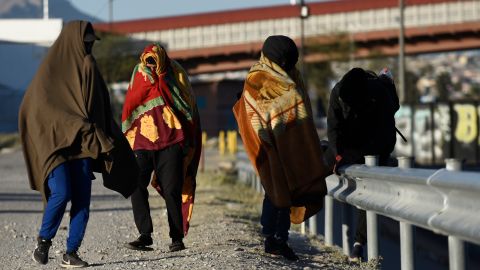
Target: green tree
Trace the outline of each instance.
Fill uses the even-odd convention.
[[[480,84],[478,83],[473,83],[470,90],[469,95],[469,97],[475,100],[480,100]]]
[[[436,86],[438,93],[438,101],[444,102],[448,102],[449,101],[450,91],[453,90],[453,86],[450,74],[447,72],[441,72],[436,78]]]
[[[411,71],[407,70],[405,73],[405,89],[406,93],[405,98],[405,102],[408,104],[417,104],[419,101],[419,92],[417,87],[417,83],[419,79],[418,75]]]
[[[97,64],[107,84],[122,81],[129,81],[133,69],[139,58],[138,58],[145,43],[139,44],[131,41],[128,37],[120,35],[100,33],[101,40],[94,46],[93,53],[97,62]]]
[[[392,70],[391,66],[392,66],[390,59],[386,57],[385,56],[382,51],[378,50],[379,49],[375,49],[370,51],[369,56],[369,60],[366,69],[373,71],[377,73],[378,72],[385,67],[387,67]]]
[[[107,33],[99,33],[101,40],[95,44],[93,51],[96,61],[103,78],[108,85],[112,83],[119,82],[129,81],[134,67],[138,63],[140,54],[146,44],[145,42],[134,42],[125,36]],[[112,111],[114,118],[119,125],[121,123],[122,103],[123,98],[110,94]]]
[[[314,86],[318,100],[315,102],[320,102],[322,107],[326,110],[328,107],[330,92],[330,82],[336,77],[331,66],[332,61],[340,61],[345,62],[349,60],[351,51],[353,47],[350,43],[348,34],[344,33],[335,33],[320,40],[311,39],[307,43],[307,48],[308,54],[316,60],[306,64],[307,75],[307,79],[310,85]]]
[[[316,90],[317,100],[316,102],[320,102],[320,103],[324,110],[328,108],[329,97],[330,93],[330,82],[334,77],[334,73],[331,67],[331,62],[319,62],[315,63],[309,63],[306,67],[308,71],[307,75],[309,83],[314,86]],[[324,112],[319,112],[319,114],[326,113],[325,111]]]

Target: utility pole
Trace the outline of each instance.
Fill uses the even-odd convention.
[[[401,104],[405,102],[406,98],[405,72],[405,40],[404,17],[404,11],[405,9],[404,0],[399,0],[399,13],[400,17],[399,20],[400,25],[399,40],[399,60],[398,58],[399,64],[399,99]]]
[[[109,30],[112,31],[113,29],[113,0],[108,0],[109,2]]]
[[[355,32],[353,32],[357,29],[354,29],[353,24],[348,24],[349,45],[349,67],[351,70],[354,66],[355,56],[355,43],[354,36]]]
[[[306,5],[304,0],[292,0],[290,1],[291,5],[296,5],[300,8],[300,12],[299,16],[300,20],[300,37],[299,60],[301,67],[300,67],[302,75],[303,78],[306,86],[307,86],[307,80],[305,64],[305,35],[304,31],[305,27],[304,26],[305,22],[304,22],[309,16],[309,10],[307,5]]]
[[[43,18],[44,20],[48,20],[49,18],[49,4],[48,0],[43,0]]]

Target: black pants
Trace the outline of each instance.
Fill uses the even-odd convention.
[[[174,145],[158,151],[140,150],[135,151],[135,153],[140,170],[137,190],[132,194],[131,199],[135,223],[140,234],[151,234],[153,231],[152,221],[150,213],[150,208],[148,200],[149,194],[147,188],[150,182],[152,172],[154,171],[163,194],[166,204],[170,231],[169,235],[174,240],[178,240],[183,238],[183,223],[181,203],[181,195],[183,183],[183,155],[181,147],[178,143]]]
[[[367,244],[367,227],[366,216],[366,212],[367,211],[358,209],[357,212],[358,216],[357,221],[357,226],[355,238],[355,242],[357,242],[363,245]],[[389,155],[381,155],[380,154],[378,164],[379,162],[379,166],[389,166]]]
[[[288,240],[290,225],[291,225],[290,216],[290,208],[279,208],[275,207],[268,197],[265,195],[263,202],[262,212],[261,216],[262,234],[267,237],[271,236],[275,236],[279,240],[285,242]]]

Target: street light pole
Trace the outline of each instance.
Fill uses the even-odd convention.
[[[48,20],[49,18],[49,4],[48,0],[43,0],[43,19]]]
[[[400,25],[399,40],[399,60],[398,58],[399,64],[399,99],[400,103],[404,103],[406,98],[405,72],[405,40],[404,17],[404,8],[405,10],[404,0],[399,0],[399,10],[400,16],[399,20]]]
[[[109,2],[109,30],[112,31],[113,29],[113,0],[108,0]]]
[[[305,29],[304,24],[305,26],[304,20],[308,15],[308,8],[304,5],[304,0],[300,0],[300,24],[301,22],[300,29],[300,37],[301,35],[300,44],[301,51],[300,55],[301,59],[300,58],[301,67],[301,71],[304,78],[304,80],[306,80],[306,76],[305,59],[304,61],[305,55]],[[304,8],[307,8],[305,17],[304,15]]]
[[[354,33],[353,24],[349,24],[348,26],[349,42],[349,66],[351,70],[354,66],[355,56],[355,48]]]
[[[300,70],[302,74],[304,79],[305,85],[307,85],[306,79],[306,75],[305,60],[304,61],[305,55],[305,26],[304,28],[305,22],[303,21],[309,17],[309,10],[307,5],[306,5],[304,0],[291,0],[290,3],[299,7],[300,9],[300,43],[299,54]]]

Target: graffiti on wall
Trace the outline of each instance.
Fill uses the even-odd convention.
[[[402,106],[396,115],[396,123],[397,127],[409,141],[405,143],[398,134],[395,152],[395,156],[414,156],[417,163],[427,165],[442,164],[446,158],[458,158],[463,159],[468,163],[477,163],[479,158],[480,139],[479,132],[479,122],[480,108],[477,104],[465,103],[459,103],[455,104],[434,104],[414,106]]]

